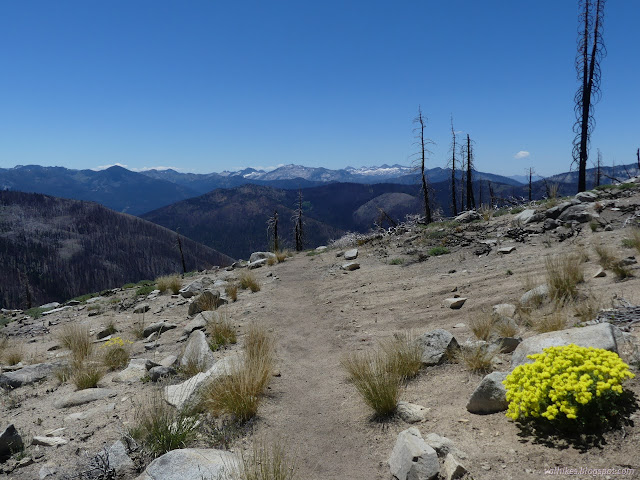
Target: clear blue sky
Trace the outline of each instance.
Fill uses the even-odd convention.
[[[436,142],[430,166],[445,166],[449,142],[449,116],[453,113],[456,131],[468,132],[476,143],[476,168],[503,174],[521,174],[532,164],[541,175],[567,170],[571,160],[573,99],[577,86],[574,64],[577,32],[577,0],[541,0],[533,2],[505,0],[323,1],[167,1],[158,0],[6,1],[0,3],[0,168],[32,163],[83,169],[118,163],[134,168],[169,166],[200,172],[294,163],[332,168],[390,163],[409,164],[413,146],[412,121],[420,104],[429,120],[426,134]],[[606,163],[632,163],[640,143],[640,69],[637,28],[640,18],[640,1],[611,0],[606,5],[605,36],[608,54],[603,63],[602,101],[595,107],[597,124],[592,140],[592,159],[598,146]],[[527,158],[514,158],[520,150],[531,153]]]

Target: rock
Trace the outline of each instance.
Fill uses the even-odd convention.
[[[32,440],[32,445],[38,445],[48,447],[52,447],[64,445],[69,441],[61,437],[34,436]]]
[[[597,200],[598,196],[596,193],[588,191],[584,191],[577,194],[576,194],[574,198],[580,202],[583,203],[587,203],[594,202]]]
[[[261,259],[259,260],[254,261],[256,262],[251,262],[247,264],[247,268],[249,269],[253,269],[260,268],[266,265],[268,265],[268,260],[266,259]]]
[[[209,286],[213,281],[207,277],[204,277],[200,279],[193,282],[179,290],[180,295],[185,298],[189,298],[199,293]]]
[[[512,353],[518,346],[522,341],[522,339],[517,337],[500,337],[493,342],[494,345],[496,345],[501,353]]]
[[[508,374],[508,372],[494,372],[485,376],[471,396],[466,408],[470,413],[479,414],[489,414],[503,411],[508,408],[508,403],[506,399],[506,389],[502,382]]]
[[[231,480],[231,471],[236,460],[233,454],[225,451],[213,449],[177,449],[164,454],[149,464],[143,474],[139,476],[136,480],[200,480],[204,479]]]
[[[563,211],[573,205],[573,203],[571,202],[563,202],[553,207],[546,210],[545,214],[547,218],[553,219],[557,219]]]
[[[221,305],[226,302],[221,299],[220,291],[215,290],[206,290],[198,295],[189,306],[188,315],[192,316],[204,311],[209,311],[217,309]]]
[[[114,376],[112,381],[118,383],[131,383],[140,381],[147,373],[146,362],[148,362],[144,359],[131,359],[127,367],[123,370]]]
[[[205,316],[200,312],[195,318],[188,322],[186,326],[183,329],[185,335],[189,335],[195,330],[204,330],[208,322]]]
[[[179,384],[165,387],[164,392],[165,399],[169,404],[174,406],[180,410],[184,405],[189,403],[200,387],[208,380],[212,380],[220,376],[227,374],[233,367],[236,361],[240,361],[236,355],[231,355],[215,363],[210,369],[205,372],[199,373]]]
[[[97,303],[104,299],[106,297],[100,296],[96,297],[94,297],[86,300],[85,302],[86,304],[90,304]]]
[[[360,268],[360,267],[359,263],[355,262],[349,262],[347,263],[342,265],[341,268],[342,269],[348,271],[352,271]]]
[[[429,410],[423,406],[403,401],[399,401],[397,407],[397,412],[402,419],[403,420],[408,423],[415,423],[422,422],[425,418],[426,414]]]
[[[86,404],[95,401],[116,396],[117,392],[113,390],[105,388],[91,388],[83,390],[77,391],[70,394],[65,397],[54,402],[54,407],[59,408],[67,408]]]
[[[466,301],[468,299],[464,297],[457,297],[455,298],[446,298],[443,302],[444,305],[447,306],[452,309],[460,309]]]
[[[42,312],[41,313],[42,316],[46,316],[52,314],[62,312],[70,309],[73,307],[68,306],[65,306],[61,307],[46,311]]]
[[[39,480],[43,480],[49,477],[53,476],[57,474],[57,470],[56,466],[52,463],[48,462],[43,465],[42,466],[39,471]]]
[[[543,223],[543,228],[545,231],[548,230],[552,230],[560,226],[561,222],[555,219],[549,218],[547,218]]]
[[[453,354],[455,350],[459,349],[459,345],[453,335],[447,331],[442,329],[436,329],[422,335],[416,339],[422,351],[422,363],[427,366],[441,364],[446,358],[446,357]]]
[[[109,327],[107,327],[97,333],[96,336],[97,339],[103,339],[110,336],[115,333],[117,333],[117,330],[114,332],[113,328]]]
[[[345,260],[354,260],[357,258],[358,254],[358,250],[356,247],[355,249],[351,249],[345,252],[344,255]]]
[[[494,315],[512,318],[515,316],[516,310],[516,306],[512,304],[506,303],[501,304],[497,304],[492,307],[492,311]]]
[[[112,403],[102,406],[95,407],[82,412],[73,413],[66,416],[64,420],[65,422],[69,421],[86,420],[91,418],[97,415],[102,415],[106,414],[115,410],[115,403]]]
[[[600,267],[593,276],[593,278],[597,278],[606,277],[607,275],[604,269],[605,268]]]
[[[269,259],[276,259],[276,255],[274,253],[270,252],[255,252],[250,255],[249,262],[252,263],[262,259],[268,260]]]
[[[165,377],[177,374],[175,368],[162,366],[158,366],[150,369],[149,374],[151,381],[156,382],[160,380]]]
[[[434,433],[429,433],[424,439],[426,443],[436,451],[439,457],[444,457],[451,452],[460,458],[465,458],[468,456],[456,447],[453,441],[446,437],[444,437]]]
[[[0,374],[0,387],[6,389],[12,389],[31,384],[42,380],[52,373],[52,372],[55,367],[52,363],[42,363],[40,364],[28,365],[12,372],[7,372]]]
[[[635,256],[630,256],[619,261],[619,265],[626,266],[637,264],[637,260],[636,260]]]
[[[165,321],[162,321],[151,324],[144,328],[143,332],[143,336],[146,337],[157,331],[160,334],[171,329],[177,328],[177,325]]]
[[[566,222],[576,221],[579,223],[586,223],[592,220],[592,219],[598,215],[587,211],[583,205],[575,205],[568,208],[561,213],[558,219],[561,221]]]
[[[464,476],[467,472],[466,468],[451,454],[447,454],[444,461],[444,476],[446,480],[455,480],[460,478]]]
[[[150,310],[150,305],[147,303],[141,303],[137,305],[133,308],[133,313],[137,314],[141,314],[146,312]]]
[[[520,299],[521,304],[525,305],[537,299],[543,298],[547,297],[549,293],[549,289],[547,285],[543,284],[532,289],[523,294]]]
[[[9,424],[0,434],[0,461],[4,461],[14,453],[22,450],[24,447],[23,441],[13,424]]]
[[[454,218],[455,221],[462,223],[468,223],[476,220],[480,220],[482,218],[480,214],[473,210],[471,210],[461,214]]]
[[[535,216],[536,212],[534,209],[526,209],[521,212],[515,215],[513,219],[516,223],[526,224],[531,223],[534,216]]]
[[[388,461],[392,475],[399,480],[429,480],[436,479],[439,473],[439,463],[437,453],[423,439],[418,429],[413,427],[403,431],[399,434],[392,452]]]
[[[173,355],[168,355],[168,356],[162,359],[159,363],[160,366],[169,367],[173,366],[177,361],[177,356]]]
[[[209,369],[215,362],[215,358],[210,348],[204,333],[200,330],[195,330],[190,335],[180,362],[181,367],[197,365],[203,369],[203,371]]]
[[[612,325],[608,323],[600,323],[595,325],[545,333],[533,336],[526,339],[517,347],[513,354],[511,364],[512,368],[522,364],[533,362],[526,357],[532,354],[541,353],[544,348],[555,346],[565,346],[573,343],[579,346],[599,348],[617,353],[617,346],[614,329]]]
[[[118,440],[109,447],[105,449],[94,458],[93,463],[97,465],[104,464],[106,463],[115,473],[119,477],[126,477],[128,478],[136,473],[136,468],[134,463],[128,454],[127,448],[121,440]]]
[[[44,309],[51,309],[56,308],[61,306],[61,304],[57,302],[51,302],[40,306],[39,308]]]
[[[514,246],[509,246],[507,247],[503,247],[498,249],[497,253],[502,254],[509,254],[516,250],[516,247]]]
[[[327,246],[326,246],[319,246],[314,250],[319,253],[325,252],[328,248]]]

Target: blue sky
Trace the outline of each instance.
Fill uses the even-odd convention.
[[[444,167],[448,156],[451,113],[458,131],[470,134],[475,143],[477,169],[504,174],[521,174],[531,165],[543,176],[570,168],[574,98],[577,84],[574,66],[577,30],[577,0],[501,1],[452,0],[380,1],[210,1],[115,0],[101,1],[1,1],[0,6],[0,168],[29,163],[87,169],[117,163],[136,169],[166,165],[197,173],[292,163],[332,168],[399,163],[408,165],[415,150],[412,125],[419,103],[428,118],[427,135],[436,142],[428,165]],[[600,147],[606,164],[632,163],[640,143],[637,24],[640,19],[640,1],[608,1],[605,14],[605,41],[609,52],[603,63],[602,101],[597,105],[591,158]]]

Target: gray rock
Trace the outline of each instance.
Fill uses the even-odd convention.
[[[40,469],[39,472],[39,479],[42,480],[46,479],[47,477],[51,477],[57,474],[57,468],[53,463],[49,462],[43,464]]]
[[[416,423],[421,422],[425,420],[426,414],[429,410],[425,407],[415,404],[403,401],[399,401],[397,407],[397,413],[405,422],[410,423]]]
[[[268,263],[268,259],[260,259],[253,262],[251,262],[247,264],[247,268],[249,269],[253,269],[260,268],[267,265]]]
[[[203,371],[209,369],[215,362],[215,358],[210,348],[204,333],[199,330],[195,330],[190,335],[180,362],[181,367],[197,365],[201,367]]]
[[[328,248],[327,246],[319,246],[317,247],[316,247],[315,251],[319,253],[325,252]]]
[[[548,219],[544,220],[543,227],[544,230],[552,230],[560,226],[561,222],[555,219],[550,218],[546,218]]]
[[[558,219],[564,222],[568,222],[575,221],[579,223],[586,223],[592,220],[597,215],[586,210],[584,205],[575,205],[568,208],[561,213]]]
[[[90,304],[97,303],[104,299],[106,297],[100,296],[96,297],[94,297],[86,300],[85,302],[86,304]]]
[[[434,433],[429,433],[424,439],[426,443],[434,449],[437,453],[439,457],[445,457],[447,454],[452,453],[458,457],[463,459],[467,457],[466,453],[458,449],[455,445],[453,441],[446,437],[444,437]]]
[[[156,322],[145,327],[143,331],[143,337],[147,337],[153,333],[158,332],[159,335],[164,332],[172,329],[177,328],[177,325],[164,321],[159,321],[161,322]]]
[[[593,278],[597,278],[606,277],[607,275],[604,269],[605,268],[600,267],[593,276]]]
[[[467,469],[451,454],[447,454],[445,458],[443,467],[444,469],[444,476],[446,480],[456,480],[462,477],[467,473]]]
[[[355,262],[349,262],[347,263],[342,265],[341,268],[342,269],[348,271],[352,271],[360,268],[360,267],[359,263]]]
[[[521,212],[515,215],[513,219],[516,222],[523,223],[521,224],[526,224],[531,223],[533,218],[536,213],[535,209],[526,209]]]
[[[61,304],[57,302],[51,302],[40,306],[39,308],[46,309],[51,309],[56,308],[61,306]]]
[[[69,441],[61,437],[34,436],[32,440],[32,445],[36,445],[48,447],[54,447],[64,445]]]
[[[115,410],[115,403],[109,403],[109,404],[92,408],[82,412],[78,412],[67,415],[64,420],[66,422],[70,421],[87,420],[99,415],[103,416]]]
[[[464,212],[456,217],[455,218],[454,220],[461,223],[468,223],[476,220],[480,220],[482,218],[480,214],[473,210],[469,210],[471,211]]]
[[[117,392],[113,390],[105,388],[91,388],[74,392],[54,402],[54,407],[59,408],[67,408],[86,404],[95,401],[116,396]]]
[[[46,311],[42,312],[41,313],[42,316],[46,316],[52,314],[62,312],[68,310],[69,310],[73,307],[69,306],[64,306],[62,307],[61,307]]]
[[[445,360],[447,356],[452,355],[460,346],[452,334],[442,328],[427,332],[416,339],[422,351],[422,363],[427,366],[440,364]]]
[[[0,434],[0,462],[10,457],[14,453],[22,450],[24,447],[23,441],[13,424],[9,424]]]
[[[146,363],[146,359],[131,359],[127,367],[123,370],[114,376],[112,381],[118,383],[132,383],[140,381],[147,373]]]
[[[506,399],[506,389],[502,383],[508,374],[508,372],[494,372],[485,376],[473,393],[466,407],[470,413],[479,414],[489,414],[503,411],[508,408],[508,403]]]
[[[358,256],[358,249],[356,248],[348,250],[344,253],[344,256],[345,260],[355,260]]]
[[[156,382],[161,379],[176,374],[176,370],[171,367],[160,366],[156,366],[149,370],[149,376],[152,381]]]
[[[266,260],[271,259],[276,259],[276,255],[274,253],[270,252],[255,252],[250,255],[249,262],[252,263],[262,259]]]
[[[444,305],[452,309],[460,309],[466,301],[468,299],[464,297],[456,297],[454,298],[446,298],[443,302]]]
[[[34,383],[42,380],[52,373],[55,367],[53,364],[47,363],[42,363],[40,364],[28,365],[17,370],[0,374],[0,387],[6,389],[11,389]]]
[[[136,480],[200,480],[204,479],[231,480],[231,471],[236,460],[233,454],[221,450],[209,449],[177,449],[169,452],[159,457],[149,464],[143,474],[139,476]]]
[[[571,202],[563,202],[553,207],[548,209],[545,213],[546,217],[552,219],[556,219],[560,216],[562,212],[574,204]]]
[[[168,355],[168,356],[162,359],[159,363],[160,366],[169,367],[173,366],[177,361],[177,356],[173,355]]]
[[[225,303],[221,298],[220,292],[216,290],[206,290],[198,295],[189,306],[188,315],[192,316],[204,311],[214,310],[224,303]]]
[[[501,304],[493,305],[492,310],[493,314],[503,317],[514,318],[516,311],[516,306],[512,304],[506,303]]]
[[[575,195],[575,199],[582,203],[587,203],[594,202],[597,200],[598,196],[596,193],[588,191],[583,191],[585,192],[579,192],[579,193]]]
[[[195,330],[204,330],[208,322],[201,312],[195,318],[188,322],[186,326],[183,329],[185,335],[189,335]]]
[[[549,289],[547,285],[543,284],[532,289],[526,292],[521,296],[520,301],[521,304],[525,305],[537,299],[544,298],[548,297]]]
[[[493,342],[494,345],[496,345],[501,353],[512,353],[518,346],[522,341],[522,339],[518,337],[500,337]]]
[[[413,427],[400,433],[388,461],[392,475],[399,480],[431,480],[437,478],[440,468],[437,453],[423,439],[418,429]]]
[[[516,247],[514,246],[509,246],[507,247],[503,247],[498,249],[497,253],[502,254],[509,254],[516,250]]]
[[[545,333],[533,336],[526,339],[517,347],[513,354],[511,364],[512,368],[522,364],[533,362],[526,356],[542,352],[544,348],[555,346],[564,346],[572,343],[584,347],[591,347],[603,349],[617,353],[617,345],[615,337],[615,333],[612,325],[608,323],[602,323],[594,325],[580,328],[573,328],[565,330]]]
[[[189,298],[199,293],[209,286],[213,281],[207,277],[204,277],[200,279],[193,282],[179,290],[180,295],[185,298]]]
[[[150,305],[147,303],[140,303],[135,306],[133,310],[133,313],[140,314],[144,313],[150,310]]]
[[[127,448],[121,440],[118,440],[95,457],[93,463],[98,464],[104,464],[103,460],[106,460],[109,468],[113,470],[118,477],[125,477],[129,478],[137,471],[134,463],[128,454]]]

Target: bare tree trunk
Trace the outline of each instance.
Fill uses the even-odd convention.
[[[302,215],[303,213],[302,196],[302,192],[299,188],[298,197],[298,206],[296,214],[294,220],[295,227],[294,231],[295,235],[295,245],[296,251],[302,251],[303,249],[304,238],[303,223],[303,219]]]
[[[602,160],[602,156],[600,151],[598,148],[597,153],[596,176],[595,181],[595,187],[600,186],[601,182],[602,170],[601,172]]]
[[[528,199],[530,203],[532,200],[532,181],[533,169],[531,166],[529,169],[528,194]]]
[[[467,210],[471,210],[475,208],[475,199],[473,193],[472,184],[472,180],[473,157],[470,138],[469,134],[467,134],[467,147],[466,151],[467,155],[466,164],[467,169],[466,182],[467,209]]]
[[[456,136],[453,124],[453,120],[451,116],[452,149],[451,168],[451,186],[452,206],[452,210],[453,216],[457,216],[458,212],[457,206],[456,191]],[[640,159],[639,164],[640,166]]]
[[[187,270],[186,271],[186,266],[182,245],[180,235],[181,234],[177,233],[177,240],[178,246],[180,253],[183,271],[183,275],[186,274]]]
[[[429,198],[429,190],[425,173],[425,163],[426,151],[424,134],[425,124],[425,120],[419,106],[419,114],[415,121],[418,123],[418,137],[420,152],[420,163],[422,187],[424,204],[424,209],[425,221],[427,224],[432,222],[432,215]]]
[[[640,148],[638,148],[636,153],[637,157],[637,161],[638,167],[639,172],[638,172],[640,175]]]

